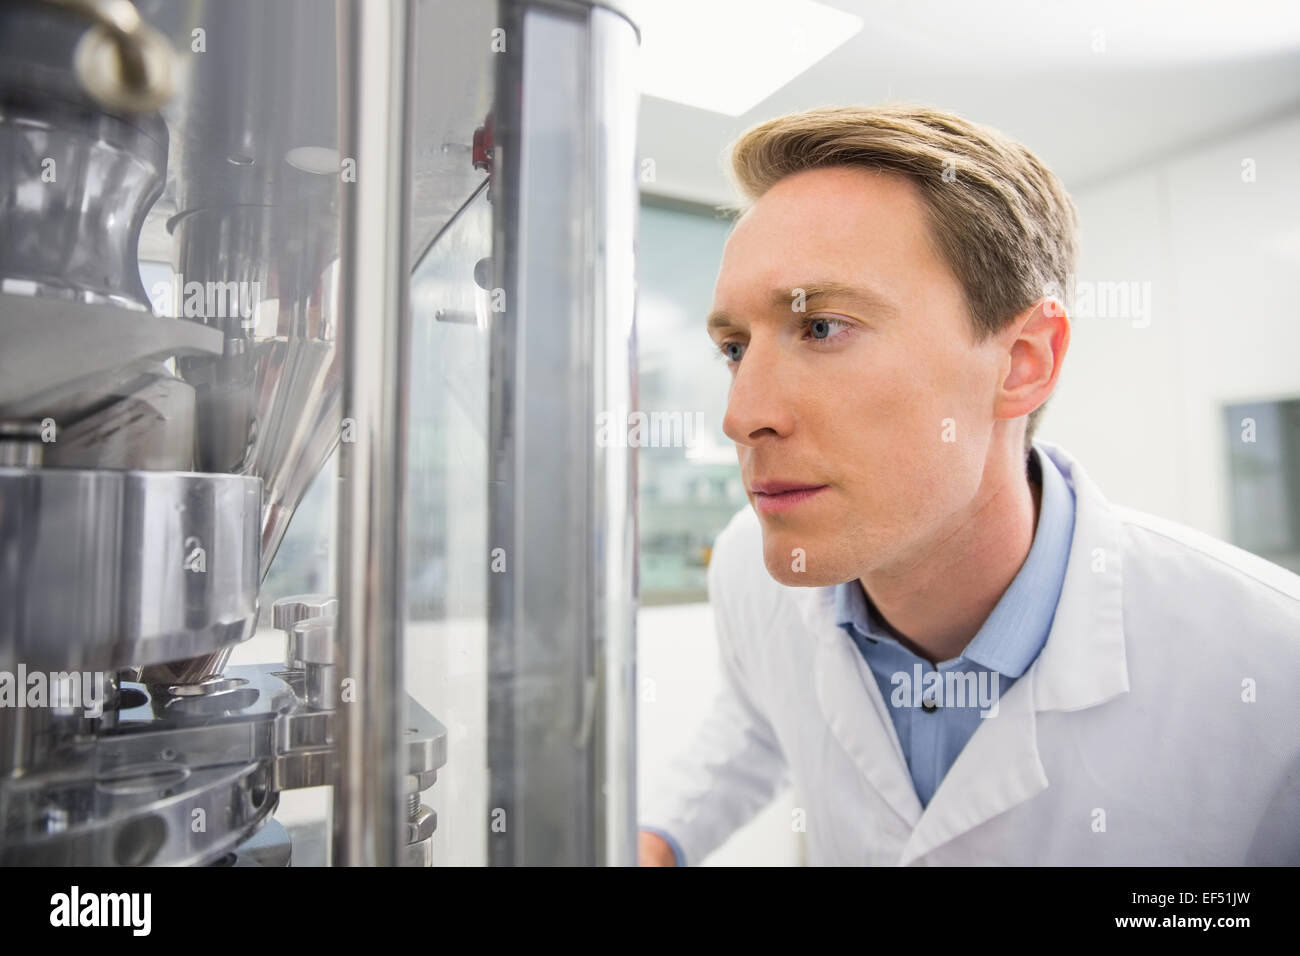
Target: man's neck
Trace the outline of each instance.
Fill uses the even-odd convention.
[[[860,579],[863,589],[893,635],[910,650],[934,664],[959,656],[991,613],[1027,559],[1041,510],[1041,484],[1028,480],[1023,467],[998,476],[986,476],[971,513],[929,553],[902,573],[876,572]]]

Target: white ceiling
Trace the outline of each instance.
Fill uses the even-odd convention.
[[[1288,0],[822,0],[828,5],[863,18],[865,26],[856,36],[741,117],[730,117],[651,97],[642,97],[639,156],[653,160],[655,182],[643,184],[643,192],[714,205],[735,199],[724,172],[725,148],[745,129],[768,118],[814,106],[916,102],[947,109],[996,128],[1024,143],[1061,176],[1068,188],[1076,191],[1123,171],[1300,108],[1300,1]],[[682,7],[683,29],[689,29],[691,6],[708,0],[640,0]]]

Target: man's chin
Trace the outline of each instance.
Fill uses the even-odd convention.
[[[814,559],[818,549],[797,547],[764,542],[764,562],[769,575],[780,584],[791,587],[821,587],[839,583],[842,579],[835,570],[826,566],[824,561],[819,563]]]

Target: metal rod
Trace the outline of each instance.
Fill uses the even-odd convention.
[[[595,409],[636,408],[635,367],[636,358],[634,254],[637,214],[636,145],[638,92],[635,85],[636,32],[616,14],[596,7],[590,15],[591,93],[588,136],[593,152],[594,174],[590,178],[593,234],[588,236],[588,257],[598,265],[593,270],[592,368]],[[596,833],[597,862],[604,865],[627,866],[636,864],[636,621],[637,491],[635,450],[613,446],[596,447],[593,461],[595,576],[596,677],[600,697],[597,710]]]
[[[409,106],[413,4],[410,0],[339,0],[341,201],[340,340],[343,366],[343,434],[340,446],[339,553],[337,592],[339,603],[339,777],[335,789],[332,855],[334,865],[394,865],[399,862],[405,814],[401,783],[406,769],[401,748],[405,703],[403,675],[405,537],[401,518],[405,487],[409,335]]]

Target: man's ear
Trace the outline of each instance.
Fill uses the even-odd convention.
[[[995,418],[1011,419],[1027,415],[1048,400],[1055,387],[1070,341],[1070,324],[1063,305],[1057,299],[1043,298],[1016,317],[999,337],[1006,349],[1004,372],[995,400]]]

